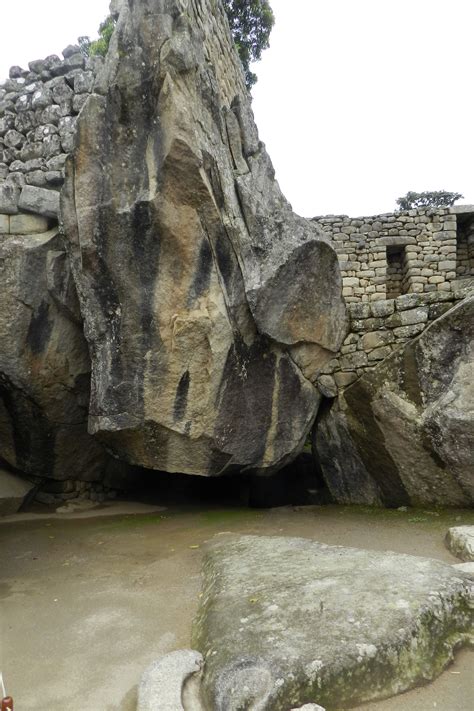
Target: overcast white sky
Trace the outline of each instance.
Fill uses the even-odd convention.
[[[396,198],[410,190],[418,191],[444,189],[464,193],[465,202],[474,203],[474,54],[473,50],[474,0],[274,0],[270,1],[277,17],[270,48],[256,68],[260,80],[254,90],[254,109],[262,140],[267,144],[282,188],[296,210],[306,216],[330,213],[365,215],[394,210]],[[107,15],[109,0],[0,0],[2,40],[0,47],[0,77],[6,77],[11,64],[26,66],[28,61],[57,53],[82,34],[94,36],[101,20]]]

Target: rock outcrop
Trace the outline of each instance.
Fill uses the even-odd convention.
[[[118,21],[103,71],[79,115],[75,149],[67,167],[66,183],[62,195],[62,214],[92,360],[92,382],[89,429],[126,461],[165,471],[211,475],[246,470],[268,473],[282,466],[300,451],[317,411],[320,396],[314,384],[322,366],[337,351],[346,333],[346,320],[339,269],[334,252],[315,224],[296,216],[280,192],[269,157],[258,138],[241,69],[220,0],[150,0],[138,3],[125,0],[117,3]]]
[[[89,396],[90,362],[86,343],[83,333],[76,292],[61,237],[56,229],[44,234],[2,237],[0,246],[0,466],[39,478],[93,481],[102,477],[106,454],[101,445],[87,433],[87,412]]]
[[[25,502],[25,501],[35,488],[32,484],[13,474],[0,468],[0,516],[17,513]]]
[[[445,540],[447,548],[457,557],[466,562],[474,562],[474,526],[464,525],[466,526],[458,526],[450,528]]]
[[[394,353],[377,367],[345,390],[334,405],[321,411],[313,436],[316,457],[324,477],[335,500],[340,503],[366,503],[393,506],[409,504],[414,505],[471,506],[474,502],[474,477],[472,465],[474,444],[474,297],[470,296],[431,324],[423,334]]]
[[[217,711],[253,708],[263,711],[285,711],[304,704],[317,703],[330,710],[345,708],[399,693],[436,677],[450,661],[457,646],[473,640],[473,580],[470,576],[442,562],[405,555],[330,546],[299,538],[220,535],[212,541],[207,551],[204,566],[204,585],[199,612],[195,621],[192,644],[204,656],[201,690],[204,708]]]

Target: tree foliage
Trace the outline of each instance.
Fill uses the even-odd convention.
[[[233,38],[244,69],[247,87],[250,89],[255,83],[257,79],[256,75],[250,70],[250,63],[260,59],[263,50],[269,47],[269,37],[274,24],[274,15],[268,0],[223,0]]]
[[[82,53],[86,56],[105,56],[108,50],[111,37],[115,28],[116,20],[111,14],[99,25],[99,36],[97,40],[91,41],[88,36],[82,36],[77,39]]]
[[[456,201],[465,197],[461,194],[456,192],[440,191],[428,191],[420,193],[414,192],[409,192],[403,197],[398,198],[396,202],[399,207],[399,210],[403,211],[413,209],[451,207]]]

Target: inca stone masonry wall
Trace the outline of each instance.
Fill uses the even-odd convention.
[[[322,216],[314,219],[329,236],[338,256],[343,279],[343,293],[349,308],[351,322],[350,331],[337,358],[333,359],[325,369],[325,374],[333,376],[338,387],[344,387],[352,383],[366,370],[374,367],[401,345],[422,333],[425,328],[467,293],[474,283],[474,206],[457,206],[452,208],[429,210],[413,210],[401,213],[355,218],[344,216]]]
[[[94,84],[96,72],[103,60],[99,58],[85,58],[76,46],[69,46],[63,52],[63,60],[56,55],[30,62],[28,70],[15,66],[10,69],[10,77],[0,87],[0,234],[28,234],[44,232],[57,222],[59,207],[59,192],[63,183],[63,172],[66,156],[72,149],[76,118]]]
[[[462,276],[474,276],[474,206],[462,206],[452,208],[429,210],[413,210],[401,213],[380,215],[373,217],[352,218],[345,216],[326,216],[314,218],[325,233],[329,234],[339,259],[343,280],[343,294],[347,303],[372,302],[392,298],[407,293],[449,292],[453,281]]]

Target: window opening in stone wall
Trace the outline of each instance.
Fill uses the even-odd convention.
[[[407,263],[405,247],[401,245],[387,246],[387,299],[391,299],[396,298],[401,295],[408,292],[409,283],[408,282]]]
[[[474,276],[474,217],[471,213],[467,218],[463,220],[460,215],[458,218],[456,254],[456,277],[459,278]]]

